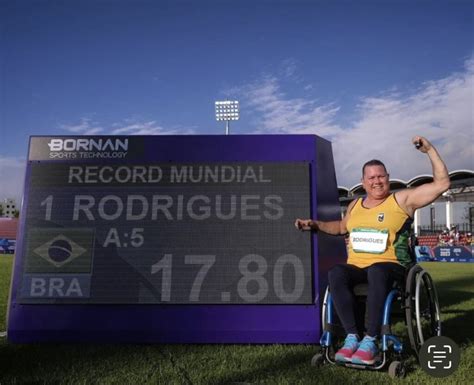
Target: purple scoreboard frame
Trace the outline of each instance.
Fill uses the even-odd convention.
[[[51,149],[50,140],[56,138],[63,139],[100,138],[96,137],[30,137],[29,154],[16,255],[7,318],[9,343],[59,342],[208,343],[318,343],[321,332],[320,317],[321,294],[327,283],[327,270],[335,264],[346,260],[345,244],[343,238],[317,234],[311,234],[312,272],[312,304],[248,304],[209,305],[205,304],[104,304],[26,304],[19,301],[22,272],[22,262],[26,249],[26,213],[28,209],[31,168],[34,162],[74,162],[70,160],[51,160],[49,154]],[[136,162],[217,162],[307,162],[310,172],[310,208],[312,217],[324,220],[335,220],[340,218],[340,210],[331,143],[315,135],[252,135],[202,136],[129,136],[130,143],[141,142],[139,150],[130,149],[130,158],[102,162],[126,162],[132,159]]]

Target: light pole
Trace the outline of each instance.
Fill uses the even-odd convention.
[[[217,121],[226,121],[226,135],[229,135],[229,122],[232,120],[239,120],[239,101],[231,101],[228,100],[224,101],[215,101],[215,113]]]

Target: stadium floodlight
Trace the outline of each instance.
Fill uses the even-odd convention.
[[[229,133],[229,122],[235,120],[239,120],[239,101],[233,101],[228,100],[224,101],[215,101],[215,112],[217,121],[226,121],[226,135],[230,134]]]

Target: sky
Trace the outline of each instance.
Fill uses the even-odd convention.
[[[213,103],[217,100],[240,100],[240,121],[230,123],[231,134],[315,134],[332,142],[338,185],[350,188],[360,182],[361,165],[367,160],[377,158],[385,162],[392,178],[408,180],[419,174],[432,174],[428,158],[414,149],[410,139],[415,135],[425,136],[435,144],[450,170],[474,169],[474,122],[473,118],[474,60],[474,0],[362,0],[358,1],[260,0],[220,1],[66,0],[62,1],[0,0],[0,198],[11,197],[21,201],[29,135],[175,135],[225,134],[224,124],[215,120]]]

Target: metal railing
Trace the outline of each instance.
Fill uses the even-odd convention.
[[[433,226],[418,226],[418,235],[436,235],[444,231],[445,230],[447,230],[446,225],[437,225]],[[474,223],[470,224],[471,223],[463,223],[461,224],[454,224],[451,226],[456,226],[459,232],[462,233],[473,232],[474,227]]]

